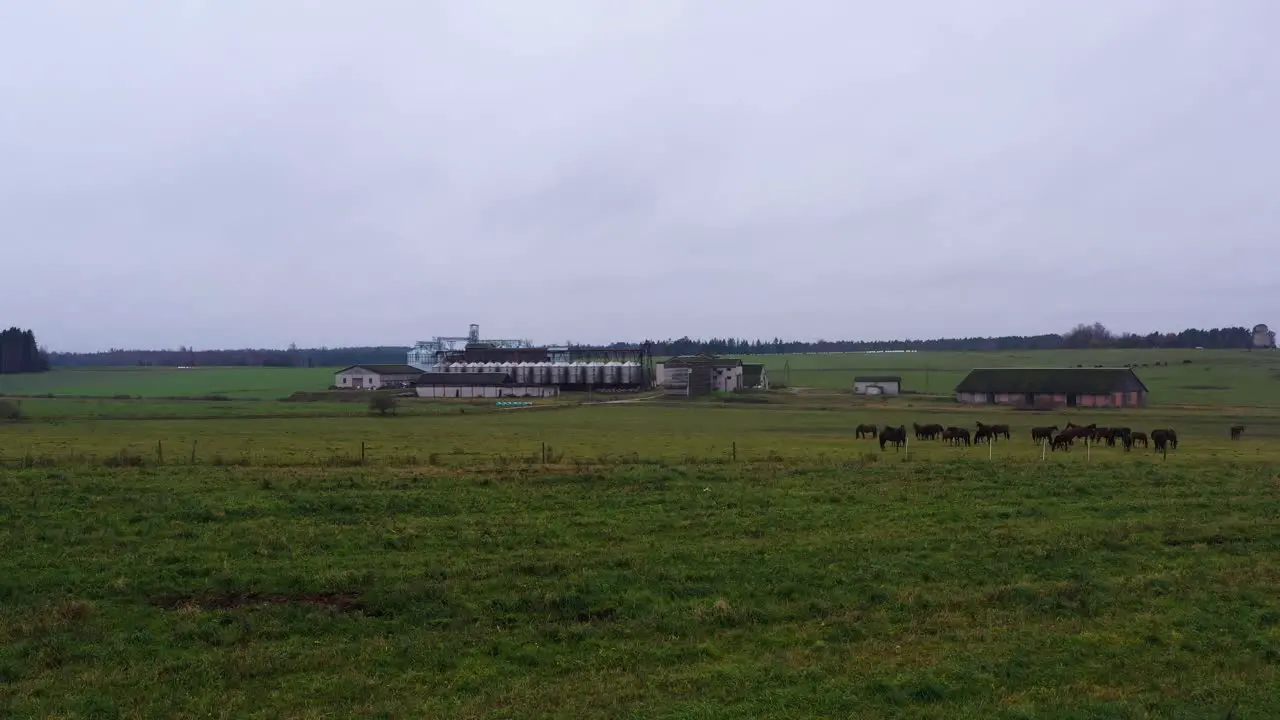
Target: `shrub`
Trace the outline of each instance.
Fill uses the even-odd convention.
[[[16,402],[8,400],[0,400],[0,420],[16,421],[20,421],[23,416],[21,406]]]
[[[376,412],[381,415],[385,415],[389,412],[394,415],[397,407],[397,401],[394,395],[379,393],[371,397],[369,406],[371,412]]]

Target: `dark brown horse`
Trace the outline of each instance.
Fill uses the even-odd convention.
[[[1072,445],[1074,436],[1064,431],[1055,436],[1052,441],[1051,448],[1052,450],[1056,451],[1060,449],[1069,452]]]
[[[979,434],[984,436],[993,440],[1002,435],[1006,439],[1010,439],[1010,433],[1009,426],[1003,424],[987,425],[980,422],[975,422],[978,431],[975,435],[975,441]]]
[[[1047,441],[1052,441],[1054,433],[1058,431],[1058,426],[1054,425],[1055,426],[1041,427],[1036,427],[1032,428],[1032,438],[1034,442]]]
[[[1133,431],[1130,436],[1130,441],[1131,445],[1136,445],[1140,443],[1144,448],[1149,447],[1148,437],[1146,433],[1141,431]]]
[[[874,439],[878,436],[877,426],[872,424],[861,424],[856,426],[855,431],[855,436],[857,439],[868,438]]]
[[[879,433],[879,441],[882,452],[887,444],[891,444],[898,448],[904,447],[907,439],[907,435],[905,426],[901,426],[894,428],[887,426]]]
[[[1178,445],[1178,439],[1175,431],[1171,429],[1156,429],[1149,434],[1155,451],[1163,451],[1169,449],[1176,450]]]
[[[1245,426],[1241,425],[1237,425],[1230,428],[1230,436],[1232,440],[1239,440],[1245,430]]]
[[[913,422],[913,429],[918,440],[929,440],[936,439],[940,436],[944,429],[942,425],[938,424],[932,424],[920,425]]]

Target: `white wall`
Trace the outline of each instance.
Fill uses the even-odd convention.
[[[554,397],[559,395],[559,386],[498,386],[486,385],[454,386],[430,385],[415,388],[418,397],[431,398],[491,398],[514,397]]]
[[[881,394],[886,395],[898,395],[900,391],[900,383],[896,382],[868,382],[856,381],[854,384],[854,390],[855,394],[868,394],[868,386],[878,386],[881,390]]]

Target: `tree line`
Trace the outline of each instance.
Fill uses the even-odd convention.
[[[1178,333],[1114,333],[1100,323],[1078,325],[1066,333],[1018,336],[883,340],[876,341],[832,340],[803,341],[723,338],[693,339],[686,337],[651,342],[653,354],[659,356],[699,354],[743,355],[885,351],[1010,351],[1097,348],[1139,349],[1144,348],[1183,348],[1244,349],[1252,347],[1253,337],[1251,330],[1241,327],[1184,330]],[[92,353],[48,353],[47,363],[62,367],[140,366],[213,366],[332,367],[356,364],[403,364],[410,348],[406,346],[381,346],[301,348],[292,345],[286,349],[250,349],[196,350],[186,347],[170,350],[135,350],[115,349]],[[618,348],[634,346],[635,342],[617,342],[609,346]],[[26,330],[30,347],[35,348],[34,337]],[[6,333],[22,332],[12,329]]]
[[[0,374],[9,374],[43,372],[49,370],[49,361],[37,344],[33,331],[10,326],[8,330],[0,331]]]
[[[1014,351],[1097,348],[1128,349],[1179,348],[1248,349],[1253,347],[1253,332],[1245,327],[1231,327],[1208,329],[1187,329],[1177,333],[1154,332],[1144,335],[1132,333],[1114,333],[1098,322],[1091,325],[1081,324],[1064,334],[1018,335],[1007,336],[867,341],[838,341],[820,340],[812,342],[729,338],[692,339],[688,337],[672,340],[656,341],[652,343],[653,354],[659,356],[698,354],[744,355],[886,351]]]

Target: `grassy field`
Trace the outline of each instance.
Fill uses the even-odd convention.
[[[209,370],[210,384],[182,380],[189,395],[227,394],[230,401],[173,400],[179,379],[157,370],[75,371],[59,387],[93,388],[88,375],[130,378],[130,392],[104,381],[88,397],[22,398],[24,421],[0,426],[0,718],[636,717],[1222,718],[1280,718],[1280,400],[1269,389],[1269,355],[1167,354],[1143,362],[1165,362],[1162,404],[1138,410],[1038,413],[963,406],[923,395],[865,401],[818,382],[795,382],[801,363],[816,377],[891,372],[910,378],[912,357],[869,356],[882,366],[819,370],[848,356],[792,356],[792,385],[809,389],[689,402],[639,401],[581,405],[578,397],[513,411],[482,403],[404,401],[395,417],[372,417],[362,403],[279,401],[308,381],[327,386],[327,371]],[[1067,422],[1177,428],[1182,445],[1167,455],[1102,447],[1041,455],[1028,429]],[[972,423],[1011,423],[1015,438],[986,449],[913,441],[903,453],[852,438],[855,424]],[[1220,390],[1186,389],[1198,372]],[[1245,438],[1231,442],[1227,428],[1245,423]]]
[[[1280,406],[1280,353],[1267,351],[1175,350],[1066,351],[905,353],[865,353],[759,356],[748,360],[765,364],[773,380],[794,386],[849,389],[856,374],[885,374],[902,376],[905,390],[929,394],[950,394],[970,369],[981,367],[1082,367],[1139,365],[1134,370],[1150,390],[1152,404],[1179,403],[1243,406]]]
[[[267,398],[274,399],[287,396],[297,391],[323,390],[331,385],[336,368],[240,368],[196,367],[192,368],[124,368],[58,369],[48,373],[19,375],[0,375],[0,395],[41,395],[115,397],[120,396],[148,398],[171,397],[192,397],[217,395],[240,399]]]

